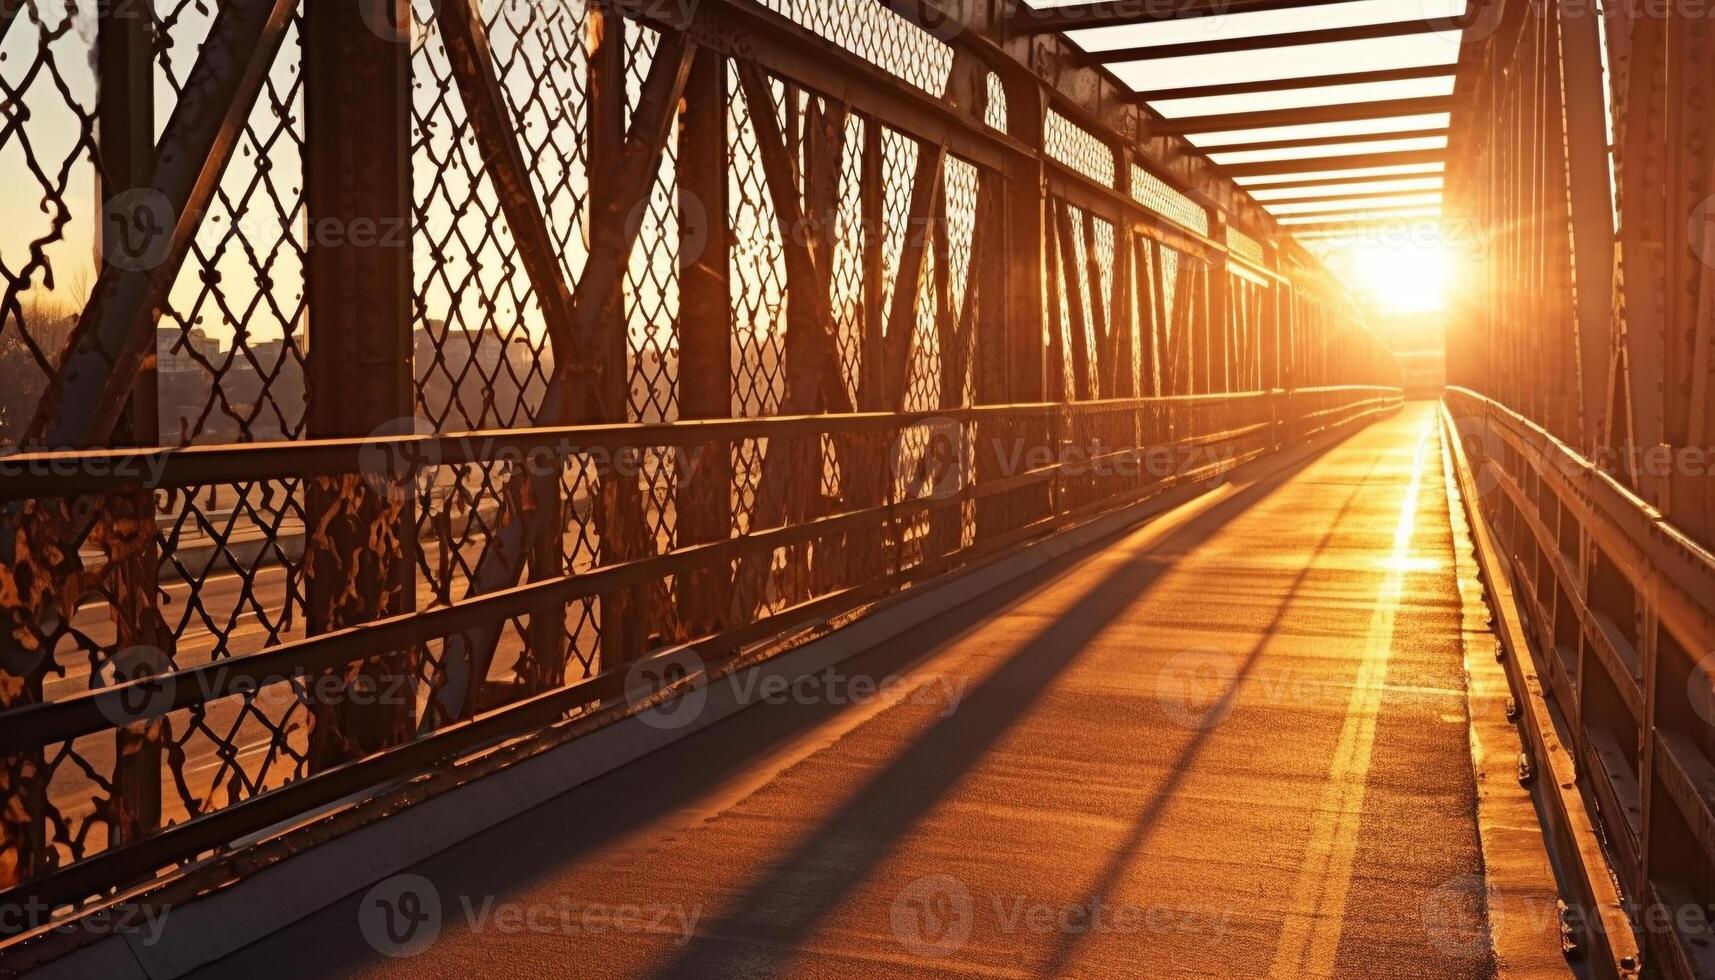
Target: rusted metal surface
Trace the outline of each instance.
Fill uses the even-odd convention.
[[[1268,234],[1247,205],[1222,219],[1214,205],[1235,198],[1204,162],[1151,170],[1170,143],[1050,87],[998,23],[975,16],[963,32],[929,32],[930,7],[845,0],[823,6],[709,0],[678,23],[624,0],[489,6],[446,0],[409,28],[404,0],[338,11],[232,0],[213,13],[185,81],[162,49],[139,67],[136,35],[103,34],[103,74],[165,77],[178,100],[157,147],[145,146],[147,96],[103,103],[102,164],[111,194],[152,189],[168,205],[160,263],[107,262],[68,340],[29,327],[42,365],[66,364],[37,407],[32,446],[64,451],[0,455],[0,889],[0,903],[40,899],[71,915],[91,900],[454,754],[595,711],[624,695],[630,664],[685,648],[713,661],[786,629],[847,612],[916,581],[1396,404],[1396,370],[1326,276],[1287,241],[1239,250],[1223,220]],[[176,420],[147,420],[149,375],[187,367],[206,383]],[[157,2],[150,25],[164,38],[201,27],[195,4]],[[6,283],[5,318],[52,264],[45,252]],[[65,31],[42,43],[44,60],[64,56]],[[62,190],[43,183],[44,202],[65,213]]]
[[[1460,64],[1447,184],[1450,215],[1486,233],[1475,281],[1455,313],[1449,344],[1452,417],[1464,438],[1509,583],[1523,612],[1533,665],[1577,763],[1576,790],[1598,821],[1648,972],[1687,977],[1715,973],[1706,908],[1715,897],[1715,708],[1709,653],[1715,646],[1715,561],[1715,471],[1709,467],[1711,311],[1715,289],[1707,216],[1715,154],[1706,79],[1711,38],[1707,20],[1692,11],[1619,3],[1599,14],[1576,4],[1508,4],[1492,7],[1491,32],[1467,38]]]

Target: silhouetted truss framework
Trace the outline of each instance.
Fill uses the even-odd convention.
[[[1472,232],[1471,282],[1449,325],[1449,404],[1482,489],[1480,502],[1507,557],[1548,703],[1554,707],[1579,775],[1575,788],[1597,820],[1647,967],[1667,976],[1707,976],[1715,971],[1715,944],[1706,910],[1715,900],[1715,470],[1715,227],[1709,219],[1715,186],[1714,106],[1708,95],[1715,50],[1706,8],[1621,1],[1610,4],[1487,5],[1462,52],[1447,185],[1450,220]]]
[[[416,0],[405,28],[364,19],[382,5],[240,0],[87,6],[0,3],[6,118],[0,144],[35,179],[42,210],[1,252],[0,345],[30,404],[3,422],[18,440],[0,466],[0,901],[75,913],[146,880],[195,866],[208,882],[233,873],[232,844],[423,772],[432,793],[497,763],[491,746],[527,733],[526,753],[627,709],[626,693],[693,662],[719,665],[921,580],[1396,404],[1397,370],[1315,262],[1200,162],[1172,168],[1011,58],[978,24],[956,33],[916,4],[850,0],[705,0],[680,24],[651,19],[662,4]],[[88,255],[82,232],[103,251],[87,297],[57,316],[43,313]],[[1176,461],[1170,471],[1099,465],[1153,449]],[[372,818],[342,803],[345,824]]]

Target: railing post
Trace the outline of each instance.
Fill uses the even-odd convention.
[[[377,30],[356,3],[309,3],[304,14],[307,249],[305,274],[308,309],[307,431],[310,438],[363,438],[391,427],[405,433],[414,405],[412,236],[409,0],[387,0],[370,6],[391,17],[397,31]],[[311,479],[306,488],[308,522],[304,569],[307,586],[307,627],[312,636],[414,609],[414,558],[417,545],[410,480],[383,489],[373,473]],[[415,698],[387,704],[385,693],[402,689],[392,678],[413,676],[414,650],[384,652],[336,673],[337,681],[312,685],[309,765],[316,771],[403,742],[414,731]]]
[[[598,220],[627,220],[635,203],[623,200],[623,161],[626,136],[626,20],[603,5],[590,6],[589,88],[587,97],[590,213]],[[640,459],[616,453],[611,467],[599,474],[596,513],[601,565],[631,561],[654,549],[653,542],[644,541],[643,510],[634,464]],[[622,277],[604,299],[598,358],[599,402],[608,417],[579,422],[627,422],[631,373],[629,326]],[[605,671],[634,662],[647,646],[647,591],[639,587],[604,592],[600,598],[601,669]]]
[[[1216,252],[1211,258],[1209,269],[1208,302],[1208,321],[1210,361],[1208,390],[1215,393],[1229,393],[1235,391],[1235,318],[1232,313],[1237,304],[1233,295],[1232,274],[1228,269],[1227,252]],[[1224,245],[1227,241],[1227,216],[1215,211],[1211,216],[1210,237]]]
[[[680,207],[680,319],[679,404],[681,417],[688,420],[729,418],[732,414],[732,363],[731,236],[728,224],[729,149],[728,144],[729,80],[725,59],[708,48],[698,51],[687,85],[678,140],[677,172]],[[678,533],[680,546],[724,540],[732,534],[731,486],[733,478],[731,445],[723,442],[702,445],[678,472]],[[730,624],[733,582],[729,567],[723,564],[676,579],[679,619],[688,639],[717,632]]]
[[[1008,351],[1012,359],[1008,382],[1011,403],[1041,402],[1046,398],[1045,373],[1043,278],[1045,223],[1045,171],[1039,155],[1012,160],[1007,197],[1007,230],[1008,256],[1007,293]],[[1045,101],[1039,83],[1033,80],[1006,86],[1009,134],[1039,154],[1044,143]]]
[[[147,4],[128,8],[101,6],[97,34],[99,168],[97,193],[105,208],[122,207],[127,192],[148,186],[154,162],[153,52]],[[130,680],[142,673],[164,670],[173,663],[175,638],[155,606],[160,553],[156,544],[154,494],[144,491],[107,497],[104,513],[107,540],[127,549],[108,556],[114,571],[113,607],[119,656],[111,683]],[[159,828],[162,810],[162,747],[168,723],[163,719],[129,726],[116,732],[113,811],[109,822],[115,843],[134,841]],[[114,434],[114,445],[156,446],[160,441],[157,368],[150,357],[138,373],[130,401]],[[97,248],[103,257],[126,248],[115,236],[121,225],[103,219]]]

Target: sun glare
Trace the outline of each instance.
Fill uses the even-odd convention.
[[[1386,312],[1405,313],[1433,312],[1445,308],[1457,264],[1449,247],[1444,244],[1350,241],[1328,248],[1323,254],[1324,261],[1338,274],[1366,294],[1376,308]],[[1305,243],[1316,248],[1314,241]]]

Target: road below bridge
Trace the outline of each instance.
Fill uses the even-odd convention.
[[[207,968],[207,977],[652,976],[1488,977],[1497,970],[1480,893],[1485,871],[1471,743],[1456,545],[1433,408],[1418,403],[1302,464],[1223,487],[1091,552],[1066,558],[758,706],[495,828]],[[863,697],[857,679],[874,680],[885,696]]]

